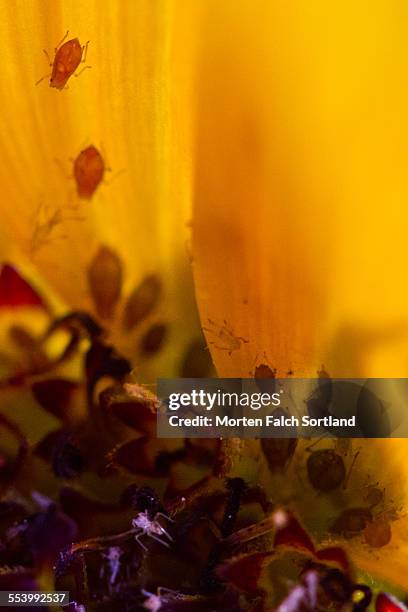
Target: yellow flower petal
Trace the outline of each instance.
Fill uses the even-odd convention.
[[[403,24],[407,9],[403,3],[374,2],[369,10],[350,1],[332,4],[304,0],[292,6],[277,2],[258,2],[256,12],[251,2],[227,3],[206,3],[209,15],[204,37],[199,74],[199,102],[193,243],[196,285],[203,325],[207,327],[209,318],[222,328],[225,319],[233,334],[249,340],[230,353],[212,330],[207,334],[220,375],[245,375],[265,354],[281,376],[291,369],[297,375],[315,375],[322,363],[333,376],[405,376],[408,353],[408,292],[401,278],[405,269],[408,184],[406,180],[408,119],[407,115],[408,89],[403,78],[406,47]]]
[[[315,376],[322,365],[333,377],[405,377],[408,361],[408,293],[405,278],[408,184],[407,179],[408,90],[405,75],[407,4],[377,0],[368,7],[351,1],[330,3],[302,0],[293,4],[262,1],[255,4],[244,0],[235,4],[207,2],[198,84],[200,98],[197,127],[193,241],[194,271],[201,320],[220,376],[248,376],[260,362],[277,369],[278,375]],[[406,440],[367,441],[361,453],[361,482],[368,473],[386,488],[386,501],[406,506]],[[404,569],[408,563],[405,520],[395,522],[391,544],[378,552],[350,545],[354,560],[363,568],[408,588]],[[322,528],[324,514],[330,516],[324,501],[304,502],[297,500],[298,512]]]
[[[169,344],[172,348],[155,367],[165,367],[169,374],[179,368],[180,354],[197,328],[187,244],[189,231],[186,225],[190,218],[191,163],[189,152],[191,106],[189,97],[191,84],[190,12],[168,0],[156,4],[149,1],[119,3],[111,0],[102,3],[92,0],[83,6],[75,2],[29,0],[13,6],[3,2],[0,30],[0,47],[3,69],[0,97],[3,101],[0,131],[0,159],[1,209],[6,245],[14,244],[20,252],[19,262],[29,262],[71,308],[92,307],[86,271],[101,245],[113,249],[124,262],[124,298],[149,274],[158,274],[164,285],[163,297],[153,320],[171,324]],[[55,47],[69,29],[69,38],[78,37],[81,44],[89,43],[87,62],[93,68],[68,81],[68,89],[60,91],[49,87],[48,78],[35,86],[36,81],[50,70],[42,50],[46,48],[53,60]],[[90,143],[99,149],[111,170],[90,201],[78,199],[72,174],[72,160]],[[137,358],[135,335],[126,339],[115,330],[112,336],[130,356]],[[146,379],[153,378],[153,369],[147,366],[144,372]]]

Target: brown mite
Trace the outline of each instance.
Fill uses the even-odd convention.
[[[208,319],[208,326],[203,326],[203,330],[207,332],[210,336],[216,339],[213,341],[209,341],[209,343],[219,350],[224,350],[228,352],[229,356],[231,356],[232,352],[240,349],[243,342],[248,344],[249,340],[235,334],[231,326],[230,326],[225,319],[222,325],[217,324],[214,320]]]
[[[265,363],[261,364],[256,366],[254,370],[254,377],[257,386],[261,392],[274,393],[276,388],[276,374],[277,370],[272,368]]]
[[[346,470],[344,462],[341,456],[331,449],[325,449],[312,452],[307,461],[307,471],[310,483],[317,490],[324,492],[332,491],[340,486],[344,480],[346,475]]]
[[[264,364],[261,364],[255,367],[254,378],[261,379],[266,379],[275,378],[276,373],[276,369],[272,370],[268,365]]]
[[[91,145],[80,152],[76,159],[74,161],[74,177],[76,182],[78,197],[85,199],[91,199],[96,190],[103,179],[105,171],[105,163],[100,153],[95,146]]]
[[[351,537],[362,532],[371,521],[372,519],[372,514],[367,508],[358,507],[354,508],[345,509],[334,522],[331,528],[331,532],[340,534],[346,537]]]
[[[368,523],[365,527],[363,533],[366,543],[370,546],[374,548],[380,548],[386,545],[390,542],[392,536],[390,523],[384,518],[378,518],[373,521]]]
[[[369,508],[373,508],[383,502],[384,498],[384,490],[379,488],[376,486],[371,485],[368,488],[363,498],[365,502]]]
[[[72,75],[79,76],[80,73],[75,74],[76,70],[81,63],[85,63],[89,41],[82,47],[77,37],[64,42],[68,35],[68,31],[55,49],[54,61],[49,63],[52,68],[50,77],[50,86],[59,90],[64,89],[69,79]],[[42,77],[36,84],[38,85],[45,77]],[[44,50],[44,52],[49,59],[48,53]],[[84,69],[91,67],[85,66]]]

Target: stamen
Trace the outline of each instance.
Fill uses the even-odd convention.
[[[102,318],[111,318],[113,314],[121,294],[123,278],[123,274],[122,263],[118,255],[111,249],[105,246],[101,246],[89,265],[88,274],[88,281],[90,290],[97,314]]]
[[[158,323],[151,326],[146,332],[143,336],[140,343],[140,351],[146,355],[153,355],[158,352],[161,348],[166,338],[168,330],[166,325],[162,323]]]
[[[145,277],[143,281],[136,287],[130,295],[126,304],[123,319],[123,325],[126,330],[131,330],[151,313],[157,305],[162,289],[162,285],[158,276],[154,275],[150,275]]]

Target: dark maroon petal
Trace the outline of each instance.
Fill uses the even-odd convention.
[[[49,432],[40,442],[38,442],[34,449],[34,453],[46,461],[50,462],[52,459],[55,446],[59,443],[61,437],[67,435],[64,429],[60,429]]]
[[[54,448],[52,459],[52,467],[56,476],[67,479],[76,477],[83,472],[86,466],[85,458],[75,442],[69,435],[62,438]]]
[[[376,612],[402,612],[408,610],[404,605],[391,595],[387,593],[380,593],[377,597],[376,602],[376,606],[375,608]]]
[[[0,573],[0,590],[38,590],[39,586],[31,570],[21,567],[10,567],[8,571],[2,569]],[[47,608],[42,608],[40,609],[44,610]]]
[[[162,440],[158,439],[153,439],[143,436],[143,437],[127,442],[115,449],[111,454],[109,458],[112,462],[126,469],[131,473],[154,477],[158,477],[166,475],[166,470],[160,471],[156,465],[156,458],[165,447]]]
[[[8,485],[14,482],[28,455],[28,443],[26,438],[18,426],[14,422],[4,415],[0,413],[0,432],[2,427],[8,430],[18,443],[18,451],[13,461],[12,465],[8,465],[7,459],[4,458],[4,466],[0,466],[0,472],[2,472],[2,485]]]
[[[73,519],[80,529],[81,534],[88,533],[93,524],[97,521],[99,516],[103,515],[107,516],[112,515],[112,518],[120,512],[119,504],[106,503],[99,500],[93,499],[86,496],[80,492],[68,486],[62,488],[60,492],[60,502],[62,510]]]
[[[316,558],[320,560],[330,564],[334,564],[340,567],[343,571],[347,572],[349,570],[350,566],[349,560],[345,552],[342,548],[338,547],[328,547],[320,549],[316,553]]]
[[[44,437],[36,446],[34,452],[43,459],[51,464],[54,472],[56,476],[64,478],[72,478],[77,476],[84,471],[86,464],[86,460],[83,453],[80,449],[76,440],[72,433],[64,429],[60,429],[51,432]]]
[[[24,539],[31,553],[36,566],[41,567],[45,566],[50,567],[54,566],[62,550],[63,550],[76,539],[78,535],[78,531],[76,523],[52,503],[45,512],[41,512],[29,518],[27,522],[27,526],[24,532]]]
[[[137,397],[131,397],[121,388],[112,387],[105,390],[100,394],[99,399],[101,407],[107,414],[112,416],[131,428],[143,433],[153,436],[156,431],[156,412],[158,404],[156,397],[141,386],[136,386],[141,390]]]
[[[0,274],[0,307],[10,307],[35,306],[45,308],[44,302],[39,295],[20,274],[16,268],[8,264],[3,264]]]
[[[37,402],[46,410],[58,418],[63,421],[68,421],[70,416],[69,411],[70,403],[74,391],[78,388],[78,384],[65,379],[55,378],[37,382],[32,385],[32,392]]]
[[[283,527],[277,530],[274,543],[275,546],[282,546],[304,550],[314,553],[315,549],[314,544],[304,529],[297,520],[296,518],[289,514],[287,514],[288,519]]]
[[[231,584],[238,589],[247,592],[256,592],[260,591],[259,580],[264,569],[272,560],[274,553],[270,552],[262,552],[264,553],[244,554],[230,559],[216,568],[216,575],[223,580]]]

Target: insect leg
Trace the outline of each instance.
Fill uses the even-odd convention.
[[[112,569],[112,573],[110,581],[112,585],[113,584],[114,584],[118,575],[119,571],[119,564],[115,564],[113,568]]]
[[[40,83],[45,79],[51,76],[51,73],[48,74],[40,78],[35,84],[35,86],[39,85],[39,83]]]
[[[167,594],[168,595],[179,596],[180,594],[179,592],[173,589],[167,588],[168,587],[159,586],[157,589],[157,594],[162,597],[162,596]]]
[[[142,532],[135,536],[135,539],[142,548],[146,551],[148,550],[146,546],[141,542],[140,537],[145,534],[144,533],[142,530]]]
[[[56,54],[59,48],[65,40],[67,37],[69,33],[69,30],[67,30],[63,38],[62,39],[55,48],[55,52]]]
[[[149,534],[151,538],[152,538],[168,548],[170,548],[170,545],[165,541],[161,539],[157,536],[153,534]]]
[[[156,513],[156,516],[160,517],[160,516],[168,520],[169,521],[174,523],[175,522],[174,519],[171,518],[167,515],[161,512],[157,512],[159,513]]]
[[[81,63],[85,63],[87,55],[88,47],[90,41],[88,40],[84,46],[82,48],[82,53],[84,56],[82,60],[81,59]]]
[[[45,49],[43,49],[43,51],[46,56],[50,66],[54,65],[53,64],[49,55],[48,51]]]
[[[174,540],[170,534],[162,527],[161,529],[163,534],[172,542],[174,542]]]
[[[89,65],[86,66],[84,66],[79,72],[74,74],[75,77],[79,77],[86,69],[90,69],[93,67]]]

